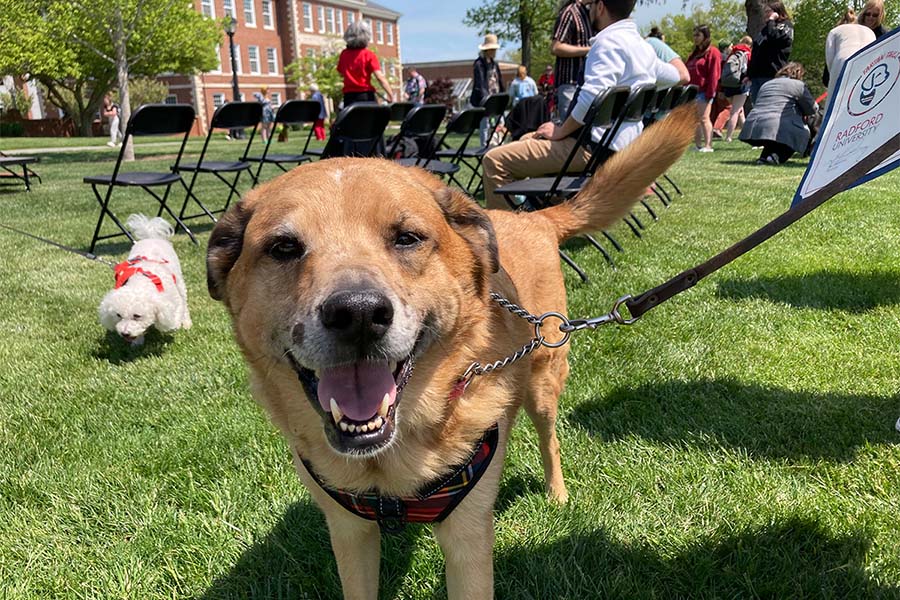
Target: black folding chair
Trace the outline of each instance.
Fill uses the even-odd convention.
[[[3,169],[0,173],[0,180],[8,178],[22,180],[25,185],[26,191],[31,191],[30,178],[36,178],[42,184],[41,178],[29,165],[40,161],[40,157],[28,156],[10,156],[0,151],[0,169]],[[17,166],[22,167],[22,173],[21,175],[10,167],[15,167]]]
[[[408,114],[416,105],[412,102],[395,102],[390,105],[391,113],[389,121],[392,122],[402,122]]]
[[[126,236],[133,242],[133,238],[110,208],[110,200],[115,187],[139,187],[152,196],[159,204],[157,217],[165,211],[190,238],[196,245],[197,239],[184,223],[167,205],[167,199],[173,184],[182,181],[178,169],[190,131],[193,125],[195,113],[192,106],[181,104],[150,104],[139,107],[131,116],[127,125],[119,154],[111,175],[87,176],[82,181],[90,184],[101,209],[88,252],[93,252],[98,241],[115,237]],[[168,172],[121,172],[124,155],[129,142],[140,136],[159,135],[173,135],[182,134],[180,145],[174,164]],[[108,215],[121,232],[101,236],[100,232],[104,219]],[[165,187],[161,196],[153,190],[156,187]],[[102,187],[106,188],[105,194],[100,192]]]
[[[346,156],[370,157],[379,155],[383,152],[384,146],[383,135],[391,114],[390,106],[374,103],[362,102],[353,104],[342,109],[332,127],[329,138],[321,155],[321,159]]]
[[[485,112],[481,117],[490,119],[491,127],[487,143],[477,148],[470,148],[454,149],[448,146],[436,152],[436,158],[441,159],[448,158],[456,164],[464,164],[470,168],[472,173],[464,189],[474,195],[478,193],[482,186],[481,167],[484,155],[492,148],[490,143],[503,121],[504,114],[510,102],[510,94],[503,93],[489,95],[481,105]],[[477,183],[474,192],[471,188],[476,179]]]
[[[611,154],[609,147],[625,116],[632,90],[626,86],[618,86],[604,91],[596,96],[585,116],[585,124],[579,132],[572,149],[558,173],[552,176],[530,178],[510,183],[497,189],[496,193],[502,195],[514,210],[540,210],[561,199],[569,198],[578,192],[598,168]],[[580,173],[570,174],[571,164],[584,149],[590,149],[591,157]],[[588,282],[587,274],[561,249],[560,256],[564,262],[574,269],[583,281]],[[591,235],[584,235],[585,239],[600,251],[609,264],[613,264],[612,256]],[[592,139],[592,132],[595,127],[606,128],[601,138],[596,144]],[[621,252],[621,246],[605,231],[604,236]],[[525,196],[525,202],[517,205],[513,196]]]
[[[304,162],[311,161],[315,153],[308,148],[313,134],[313,127],[310,128],[302,149],[299,153],[282,152],[278,153],[271,152],[271,145],[276,137],[274,133],[280,125],[285,126],[311,124],[317,120],[322,107],[318,101],[310,100],[289,100],[280,106],[274,117],[272,131],[265,145],[262,156],[248,156],[249,144],[240,160],[259,164],[254,174],[251,168],[250,172],[254,185],[258,184],[261,171],[265,164],[274,164],[285,173],[289,170],[283,165],[296,166]]]
[[[414,106],[406,115],[401,124],[399,133],[394,136],[393,141],[388,147],[386,157],[406,166],[415,165],[420,165],[433,156],[435,136],[446,115],[447,107],[442,104],[424,104]],[[413,140],[417,148],[417,154],[413,157],[397,157],[399,146],[408,140]]]
[[[669,109],[673,109],[681,105],[686,104],[695,100],[699,90],[698,86],[694,85],[676,86],[670,89],[672,96]],[[683,193],[673,179],[667,174],[663,174],[663,178],[671,185],[677,195],[683,196]],[[657,189],[665,195],[671,203],[672,197],[664,187],[657,182],[653,189]],[[664,117],[665,113],[661,113],[658,111],[656,115],[657,119]]]
[[[179,215],[182,221],[206,215],[215,222],[215,214],[224,212],[229,207],[231,199],[235,194],[240,195],[237,185],[242,173],[250,169],[251,163],[245,160],[229,161],[205,161],[208,146],[215,129],[252,128],[243,153],[244,157],[249,152],[262,116],[262,104],[258,102],[234,102],[220,106],[215,112],[211,120],[208,133],[197,162],[180,164],[177,168],[178,172],[192,172],[190,182],[185,185],[186,193]],[[222,209],[211,211],[201,202],[194,192],[194,187],[199,173],[211,173],[231,189]],[[201,208],[201,213],[185,216],[185,212],[190,198]],[[231,179],[226,178],[224,174],[234,175]]]
[[[402,164],[419,166],[433,174],[443,177],[448,177],[451,182],[463,189],[465,188],[455,175],[460,169],[461,160],[460,156],[466,149],[474,133],[479,130],[481,120],[484,116],[485,111],[483,107],[470,107],[453,115],[447,124],[444,132],[440,139],[433,147],[437,149],[447,146],[446,141],[450,135],[464,136],[462,140],[448,161],[443,161],[437,158],[438,152],[433,152],[415,159],[408,159],[397,161]]]

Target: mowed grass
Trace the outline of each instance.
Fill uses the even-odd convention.
[[[841,195],[759,248],[652,312],[630,328],[612,326],[572,335],[572,376],[561,400],[559,429],[570,502],[561,508],[545,501],[535,433],[524,416],[515,428],[496,511],[495,579],[499,598],[900,598],[900,436],[892,427],[900,412],[900,263],[900,173],[893,173]],[[187,280],[194,328],[171,335],[151,334],[143,348],[129,349],[98,326],[95,307],[113,282],[108,267],[0,229],[0,285],[6,299],[0,317],[0,591],[1,598],[337,598],[341,592],[324,520],[295,476],[285,443],[250,397],[245,370],[223,308],[206,294],[204,251],[211,225],[196,219],[199,248],[180,233],[175,240]],[[685,193],[653,223],[640,206],[636,212],[646,226],[640,241],[622,224],[612,230],[625,249],[611,269],[591,247],[572,241],[567,249],[592,277],[586,285],[566,268],[571,317],[602,315],[622,293],[638,294],[727,247],[787,209],[806,161],[779,168],[753,166],[756,154],[744,145],[717,143],[715,154],[689,153],[670,171]],[[80,151],[46,155],[36,168],[45,180],[26,195],[21,186],[0,182],[0,223],[84,249],[97,219],[97,205],[82,176],[110,171],[113,152]],[[381,598],[425,599],[446,597],[441,554],[427,527],[410,525],[402,535],[382,538]],[[172,158],[169,148],[137,148],[142,167],[165,169]],[[118,214],[154,211],[143,195],[125,195],[115,202]],[[100,254],[113,261],[126,256],[127,243],[103,243]],[[222,157],[241,152],[236,143],[217,142],[215,150]],[[224,198],[223,186],[203,185],[202,198]],[[7,138],[0,147],[20,148]]]

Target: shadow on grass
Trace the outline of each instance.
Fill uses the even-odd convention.
[[[752,456],[795,459],[818,458],[845,461],[852,460],[858,448],[866,444],[894,444],[899,441],[894,426],[900,399],[896,396],[851,395],[834,393],[811,393],[749,385],[728,379],[721,380],[670,381],[634,388],[618,388],[602,400],[596,399],[578,405],[567,417],[570,422],[605,440],[616,440],[632,434],[670,444],[717,448],[727,446],[744,449]]]
[[[900,598],[900,589],[883,587],[870,579],[865,570],[865,554],[871,543],[860,533],[838,534],[828,531],[812,520],[790,518],[785,521],[728,535],[716,535],[708,539],[701,539],[679,553],[660,555],[657,550],[640,544],[621,544],[599,530],[564,538],[547,545],[516,549],[496,557],[496,591],[499,598],[884,598]]]
[[[166,347],[173,342],[173,334],[159,332],[155,329],[149,329],[145,335],[144,345],[132,346],[115,333],[107,331],[105,336],[100,341],[96,350],[92,353],[93,357],[110,362],[111,364],[118,365],[146,358],[160,356],[166,351]]]
[[[724,165],[733,165],[758,167],[766,170],[763,172],[775,172],[780,169],[797,168],[807,169],[808,161],[803,158],[801,163],[800,159],[791,159],[787,162],[777,166],[765,165],[756,165],[756,159],[750,160],[724,160],[719,162]]]
[[[860,313],[882,306],[892,306],[900,303],[900,288],[897,284],[897,272],[854,273],[826,271],[803,275],[774,277],[760,277],[749,279],[727,279],[720,282],[716,293],[718,297],[737,300],[764,299],[801,308],[836,309],[854,313]]]
[[[228,573],[217,579],[200,598],[210,600],[339,598],[341,587],[324,517],[317,507],[310,502],[298,502],[289,507],[277,525],[263,538],[246,551]],[[413,544],[427,527],[419,525],[409,525],[402,534],[382,536],[380,597],[395,598],[410,564]]]

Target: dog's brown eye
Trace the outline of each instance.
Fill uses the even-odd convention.
[[[422,235],[414,232],[403,231],[405,232],[399,232],[395,240],[395,246],[399,247],[408,248],[420,244],[426,237]]]
[[[299,258],[303,255],[304,249],[302,245],[296,239],[288,238],[283,238],[275,241],[270,245],[267,252],[269,256],[278,261],[286,261]]]

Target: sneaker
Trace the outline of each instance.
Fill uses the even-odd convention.
[[[232,141],[232,137],[228,134],[225,135],[225,140],[230,141]]]
[[[723,140],[727,143],[731,143],[733,141],[732,138],[733,137],[728,137]]]
[[[765,162],[768,164],[776,166],[781,164],[780,159],[775,155],[769,155],[765,157]]]
[[[114,142],[110,141],[109,141],[105,144],[110,147],[114,147],[117,145]]]
[[[714,149],[711,147],[702,147],[704,148],[699,148],[698,151],[704,153],[709,153],[714,152]]]

